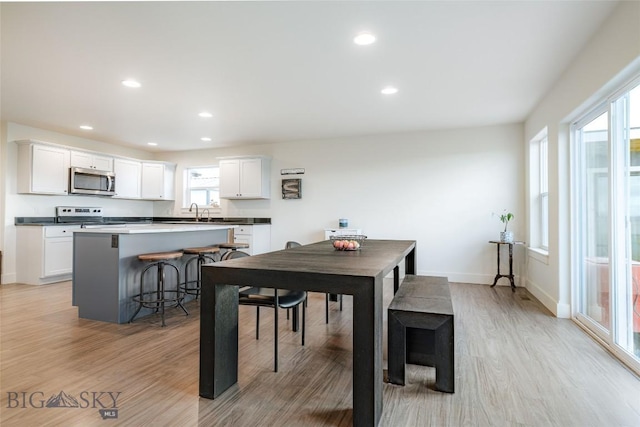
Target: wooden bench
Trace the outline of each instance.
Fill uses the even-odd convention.
[[[388,379],[391,384],[405,385],[405,363],[436,367],[436,389],[443,392],[454,393],[454,315],[448,280],[446,277],[436,277],[407,275],[388,308]]]

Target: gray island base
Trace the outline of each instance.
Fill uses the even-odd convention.
[[[150,224],[142,227],[115,227],[91,229],[82,229],[74,232],[73,251],[72,301],[74,306],[78,306],[78,314],[80,318],[116,323],[126,323],[138,307],[131,297],[139,292],[141,272],[147,264],[138,260],[137,256],[146,253],[181,250],[190,247],[210,246],[219,243],[227,242],[228,229],[237,227],[233,225],[165,225]],[[145,274],[145,288],[155,289],[156,271]],[[184,280],[184,265],[191,256],[186,256],[175,262],[181,273],[181,280]],[[140,311],[137,318],[154,313],[152,309],[145,308]],[[172,287],[175,282],[175,276],[168,271],[167,278]]]

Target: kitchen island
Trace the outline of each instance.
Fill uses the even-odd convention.
[[[78,315],[82,318],[117,323],[126,323],[135,311],[137,304],[133,302],[131,297],[139,292],[140,276],[145,264],[138,260],[137,256],[146,253],[181,250],[190,247],[211,246],[218,243],[227,242],[228,230],[237,227],[233,225],[198,223],[160,224],[133,224],[81,229],[75,230],[73,234],[73,254],[72,297],[73,305],[78,307]],[[145,283],[149,278],[148,289],[155,289],[155,274],[146,274]],[[175,263],[183,275],[185,264],[189,257],[185,257]],[[153,313],[152,309],[142,309],[138,317]],[[168,280],[173,283],[174,277],[169,275]]]

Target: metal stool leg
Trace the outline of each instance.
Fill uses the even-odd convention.
[[[327,292],[325,300],[325,323],[328,324],[329,322],[329,295]]]
[[[144,276],[145,274],[148,270],[156,265],[156,263],[153,263],[145,268],[141,274],[140,283],[140,292],[138,296],[138,297],[140,301],[138,301],[138,306],[136,310],[129,320],[128,324],[129,323],[131,323],[140,311],[145,305],[144,300]],[[152,307],[147,307],[150,308]]]
[[[208,260],[212,262],[217,262],[214,258],[210,256],[199,253],[197,257],[193,257],[186,262],[184,270],[186,272],[184,273],[185,279],[183,287],[182,285],[185,294],[195,295],[196,300],[199,298],[201,282],[201,267]],[[196,280],[189,280],[189,273],[190,265],[195,261],[197,265]],[[190,283],[195,283],[195,287],[190,287]]]
[[[278,372],[278,317],[279,303],[278,290],[277,287],[274,291],[275,304],[274,309],[275,313],[274,314],[274,372]]]
[[[180,307],[185,313],[186,315],[190,315],[186,309],[182,304],[184,297],[181,291],[180,284],[180,273],[178,268],[174,265],[169,263],[170,264],[165,264],[173,268],[176,272],[177,279],[176,286],[176,291],[177,295],[176,300],[176,307]]]
[[[258,306],[256,306],[256,339],[259,339],[259,327],[260,311],[260,307]]]
[[[158,301],[162,301],[159,304],[161,308],[161,321],[162,319],[161,325],[162,327],[166,326],[165,321],[165,292],[164,283],[165,279],[164,266],[164,262],[158,262],[158,280],[157,291]]]

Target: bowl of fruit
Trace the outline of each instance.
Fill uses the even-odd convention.
[[[342,251],[355,251],[361,249],[362,246],[367,236],[361,235],[338,235],[334,236],[330,236],[331,242],[335,250]]]

